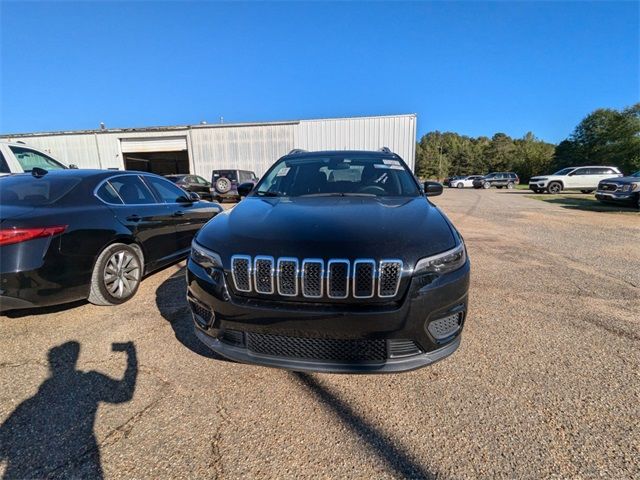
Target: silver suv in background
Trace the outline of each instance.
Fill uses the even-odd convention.
[[[16,173],[29,173],[32,169],[36,167],[44,169],[48,171],[61,169],[74,168],[74,165],[68,166],[39,150],[21,143],[0,142],[0,176]]]
[[[622,174],[618,168],[610,166],[581,166],[564,168],[551,175],[539,176],[532,177],[529,182],[529,189],[537,193],[546,192],[556,194],[564,190],[579,190],[583,193],[588,194],[596,190],[600,181],[611,178],[622,177]]]

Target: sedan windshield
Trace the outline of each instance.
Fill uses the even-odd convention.
[[[286,158],[276,163],[260,182],[255,191],[257,196],[331,196],[335,195],[384,196],[419,196],[419,189],[411,172],[398,159],[366,156],[319,156],[313,157]]]

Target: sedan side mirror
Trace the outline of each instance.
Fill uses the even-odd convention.
[[[429,197],[432,196],[437,196],[442,194],[443,192],[443,187],[441,183],[436,182],[427,181],[424,185],[425,196]]]
[[[200,201],[201,199],[200,195],[195,192],[188,192],[188,195],[184,195],[178,198],[177,201],[179,203],[194,203]]]
[[[237,187],[238,194],[242,197],[245,197],[252,191],[254,187],[254,183],[250,182],[246,182],[241,184]]]

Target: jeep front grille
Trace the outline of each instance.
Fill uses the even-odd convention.
[[[612,183],[600,183],[599,185],[599,189],[602,191],[613,191],[615,192],[618,188],[618,184]]]
[[[239,292],[269,295],[274,294],[291,297],[302,297],[312,299],[338,299],[394,298],[398,293],[403,271],[403,261],[393,259],[384,259],[377,262],[372,259],[357,259],[353,261],[346,259],[333,259],[327,260],[314,258],[304,259],[300,261],[296,258],[282,257],[277,259],[267,256],[257,256],[253,258],[245,255],[234,255],[231,260],[231,275],[235,289]]]

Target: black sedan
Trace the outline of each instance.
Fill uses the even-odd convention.
[[[198,193],[203,199],[213,200],[211,189],[212,184],[201,176],[188,174],[172,174],[170,175],[165,175],[165,177],[186,191]]]
[[[62,170],[49,172],[36,168],[32,174],[21,174],[0,178],[0,311],[64,303],[84,299],[99,305],[112,305],[125,302],[135,294],[144,275],[187,256],[192,238],[202,225],[222,210],[218,204],[201,201],[196,193],[187,193],[162,177],[148,173],[93,170]]]

